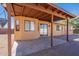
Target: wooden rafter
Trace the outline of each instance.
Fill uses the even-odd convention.
[[[11,4],[11,8],[13,12],[13,15],[11,16],[15,15],[15,13],[14,9],[13,4]]]
[[[38,17],[41,13],[40,12],[46,13],[52,15],[50,14],[54,13],[54,15],[60,17],[65,18],[65,15],[67,14],[62,15],[62,13],[65,13],[63,12],[61,13],[62,12],[56,9],[57,8],[52,8],[52,6],[46,4],[47,6],[47,10],[46,7],[39,3],[37,4],[24,4],[26,3],[21,4],[19,3],[17,4],[13,3],[16,5],[21,7],[25,6],[25,8],[29,9],[27,8],[33,9],[31,11],[34,10],[35,10],[35,12],[34,11],[32,12],[34,13],[30,13],[30,11],[29,14],[27,14],[28,12],[26,12],[23,14],[27,13],[25,14],[28,15],[29,17],[29,15],[34,17]],[[39,11],[40,14],[38,15],[34,15],[39,12],[36,12],[36,11]],[[60,15],[59,13],[58,13],[56,12],[60,12]],[[69,16],[68,13],[67,15]],[[50,9],[49,10],[49,8],[50,8]],[[24,16],[25,16],[26,15],[24,15]]]
[[[43,14],[45,15],[41,16],[41,18],[48,17],[48,14]]]
[[[66,13],[68,16],[68,17],[72,17],[71,18],[76,16],[63,9],[58,7],[56,4],[49,3],[47,4],[61,11],[62,12]]]
[[[35,14],[37,15],[39,12],[37,12],[37,10],[33,10],[32,8],[29,14],[30,16],[33,16],[34,18]],[[36,13],[37,13],[37,14]]]
[[[54,9],[50,6],[46,9],[50,9],[52,10]]]
[[[41,12],[39,11],[35,11],[33,15],[34,15],[34,18],[39,16],[36,16]]]
[[[48,7],[48,5],[44,3],[41,4],[40,2],[39,6],[43,7],[45,9],[49,8]]]
[[[15,10],[15,15],[19,15],[18,14],[22,15],[23,7],[23,6],[14,5],[13,3],[14,12]]]
[[[42,12],[40,12],[36,15],[35,16],[36,18],[42,14]]]
[[[21,16],[22,15],[23,16],[24,11],[25,7],[23,5],[22,10]]]
[[[52,13],[50,11],[46,11],[45,9],[40,8],[40,6],[36,6],[36,5],[33,6],[29,4],[19,4],[17,5],[22,5],[33,9],[38,10],[42,12],[44,12],[50,14]]]
[[[29,16],[32,10],[28,8],[27,9],[24,5],[23,16],[27,15],[28,16]],[[27,11],[27,12],[26,13],[26,11]]]

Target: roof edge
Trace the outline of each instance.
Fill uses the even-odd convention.
[[[56,8],[69,15],[73,17],[75,17],[77,16],[73,14],[60,7],[58,6],[54,3],[48,3],[50,6],[51,4],[51,6]]]

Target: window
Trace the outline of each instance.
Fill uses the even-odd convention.
[[[56,28],[57,31],[59,31],[63,28],[59,25],[57,25]]]
[[[19,20],[17,20],[15,21],[16,27],[16,31],[19,31],[20,29],[20,27]]]
[[[40,24],[40,35],[48,35],[48,24]]]
[[[63,26],[61,28],[63,31]]]
[[[30,28],[30,22],[29,21],[25,21],[25,29],[27,32]]]
[[[30,30],[33,31],[34,31],[34,22],[30,22]]]
[[[34,31],[35,29],[34,22],[32,21],[25,21],[25,25],[24,23],[25,27],[25,31]]]

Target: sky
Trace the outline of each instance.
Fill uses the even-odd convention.
[[[67,11],[75,15],[79,15],[79,3],[59,3],[55,5],[60,6],[58,7],[62,8]],[[7,13],[3,7],[2,7],[0,3],[0,18],[7,18]],[[14,28],[14,19],[15,18],[11,17],[12,21],[11,19],[11,28]],[[5,28],[7,28],[7,24],[6,23]]]
[[[4,18],[7,19],[7,12],[6,11],[0,3],[0,18]],[[15,18],[11,17],[11,27],[13,30],[14,26],[14,19]],[[7,23],[4,27],[5,28],[7,28],[7,24],[8,25]]]
[[[60,3],[56,5],[59,6],[61,8],[62,8],[67,11],[73,14],[78,15],[79,15],[79,3]]]

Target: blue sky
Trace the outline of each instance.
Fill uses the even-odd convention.
[[[61,3],[57,4],[58,6],[66,10],[67,11],[76,15],[79,15],[79,3]]]
[[[55,5],[60,6],[58,7],[62,8],[67,11],[76,15],[79,15],[79,3],[59,3]],[[7,18],[7,14],[3,7],[0,5],[0,18]],[[11,23],[11,28],[14,28],[14,18],[12,16],[11,20],[12,18]],[[7,27],[7,23],[5,27],[6,29]]]
[[[4,8],[3,8],[1,4],[0,5],[0,18],[6,18],[7,20],[7,13]],[[11,28],[14,28],[14,19],[15,18],[11,17]],[[7,24],[8,25],[7,23],[4,28],[7,28]]]

